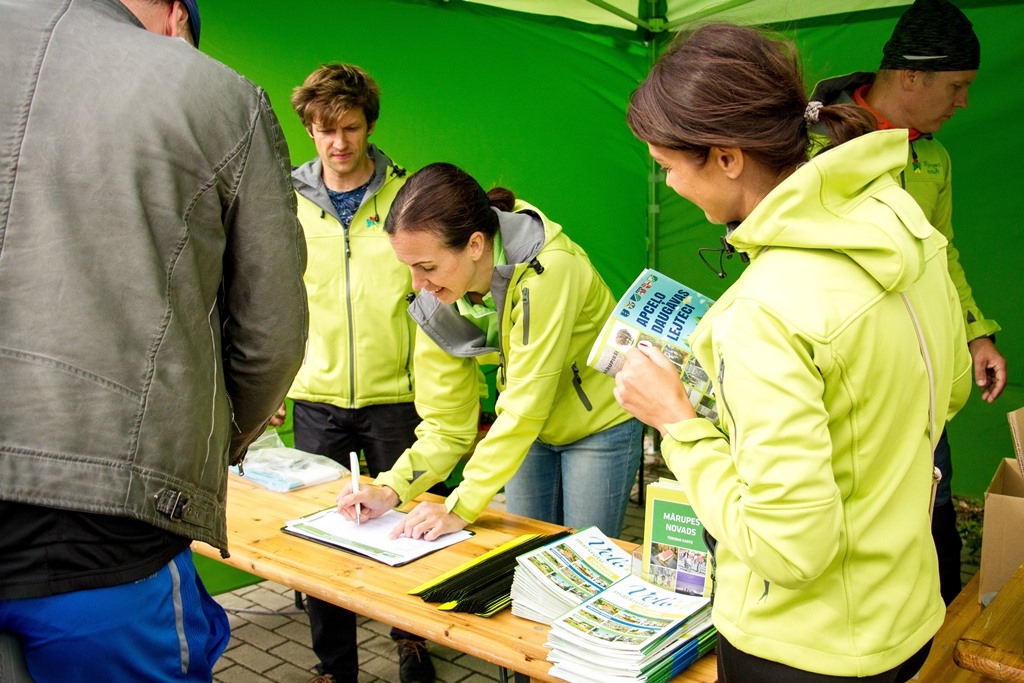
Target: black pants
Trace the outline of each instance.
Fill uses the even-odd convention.
[[[944,429],[936,445],[934,460],[943,475],[937,494],[936,505],[933,510],[931,531],[938,558],[941,596],[947,606],[954,600],[962,589],[961,568],[962,542],[956,526],[956,511],[952,501],[951,484],[953,473],[950,446],[947,433]]]
[[[355,409],[344,409],[326,404],[295,401],[293,408],[295,447],[304,451],[329,457],[348,467],[350,451],[363,452],[369,475],[374,477],[391,468],[398,458],[416,439],[414,431],[420,420],[412,403],[387,404]],[[307,595],[306,605],[310,623],[313,649],[319,660],[318,672],[332,675],[340,683],[356,683],[358,676],[358,656],[356,616],[353,612]],[[421,637],[393,627],[390,634],[393,640],[408,639],[423,641]],[[441,483],[430,490],[444,496],[449,492]]]
[[[933,510],[932,527],[931,531],[938,557],[941,596],[948,607],[962,590],[961,563],[962,540],[956,527],[956,516],[955,507],[952,501],[936,506]]]
[[[862,678],[824,675],[796,669],[780,663],[750,655],[736,649],[719,633],[717,649],[718,683],[902,683],[911,679],[925,662],[931,647],[931,641],[901,665],[881,674]]]

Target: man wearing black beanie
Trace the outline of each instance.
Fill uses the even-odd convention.
[[[880,128],[908,128],[910,144],[908,163],[902,175],[903,186],[920,205],[929,221],[948,239],[948,269],[959,294],[976,381],[984,400],[991,403],[1003,392],[1007,379],[1007,362],[995,346],[994,334],[1001,329],[995,321],[985,318],[975,302],[953,241],[952,216],[951,164],[948,152],[933,136],[957,110],[968,106],[968,92],[980,65],[980,43],[967,16],[947,0],[918,0],[900,17],[884,50],[878,73],[858,73],[824,81],[816,87],[810,99],[827,104],[855,102],[875,114]],[[932,533],[938,554],[942,597],[948,606],[961,590],[960,561],[961,542],[957,529],[951,490],[952,466],[948,439],[944,430],[935,449],[935,463],[942,473],[933,511]]]

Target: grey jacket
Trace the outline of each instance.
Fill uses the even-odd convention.
[[[301,361],[308,325],[302,274],[306,257],[289,175],[288,149],[263,91],[181,40],[150,34],[118,0],[6,0],[0,6],[0,225],[0,500],[134,518],[226,550],[225,506],[227,465],[241,458],[281,401]]]

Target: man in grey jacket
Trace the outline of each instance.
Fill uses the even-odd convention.
[[[212,680],[212,667],[228,641],[227,619],[197,578],[188,546],[194,538],[227,552],[225,504],[228,463],[239,461],[275,411],[301,362],[308,325],[302,274],[306,256],[290,183],[288,151],[263,90],[196,50],[200,27],[196,0],[5,0],[0,6],[0,241],[0,517],[0,629],[20,638],[30,673],[37,680],[120,681]]]

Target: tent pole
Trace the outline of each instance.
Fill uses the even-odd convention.
[[[656,30],[647,21],[631,15],[629,13],[602,0],[586,0],[590,3],[629,22],[634,24],[638,27],[650,31]]]
[[[658,199],[658,183],[663,179],[662,172],[653,158],[648,155],[649,170],[647,178],[647,192],[648,196],[647,209],[647,267],[658,269],[659,265],[658,261],[659,239],[658,241],[660,206]],[[648,52],[648,73],[655,62],[658,52],[656,36],[647,42]]]

